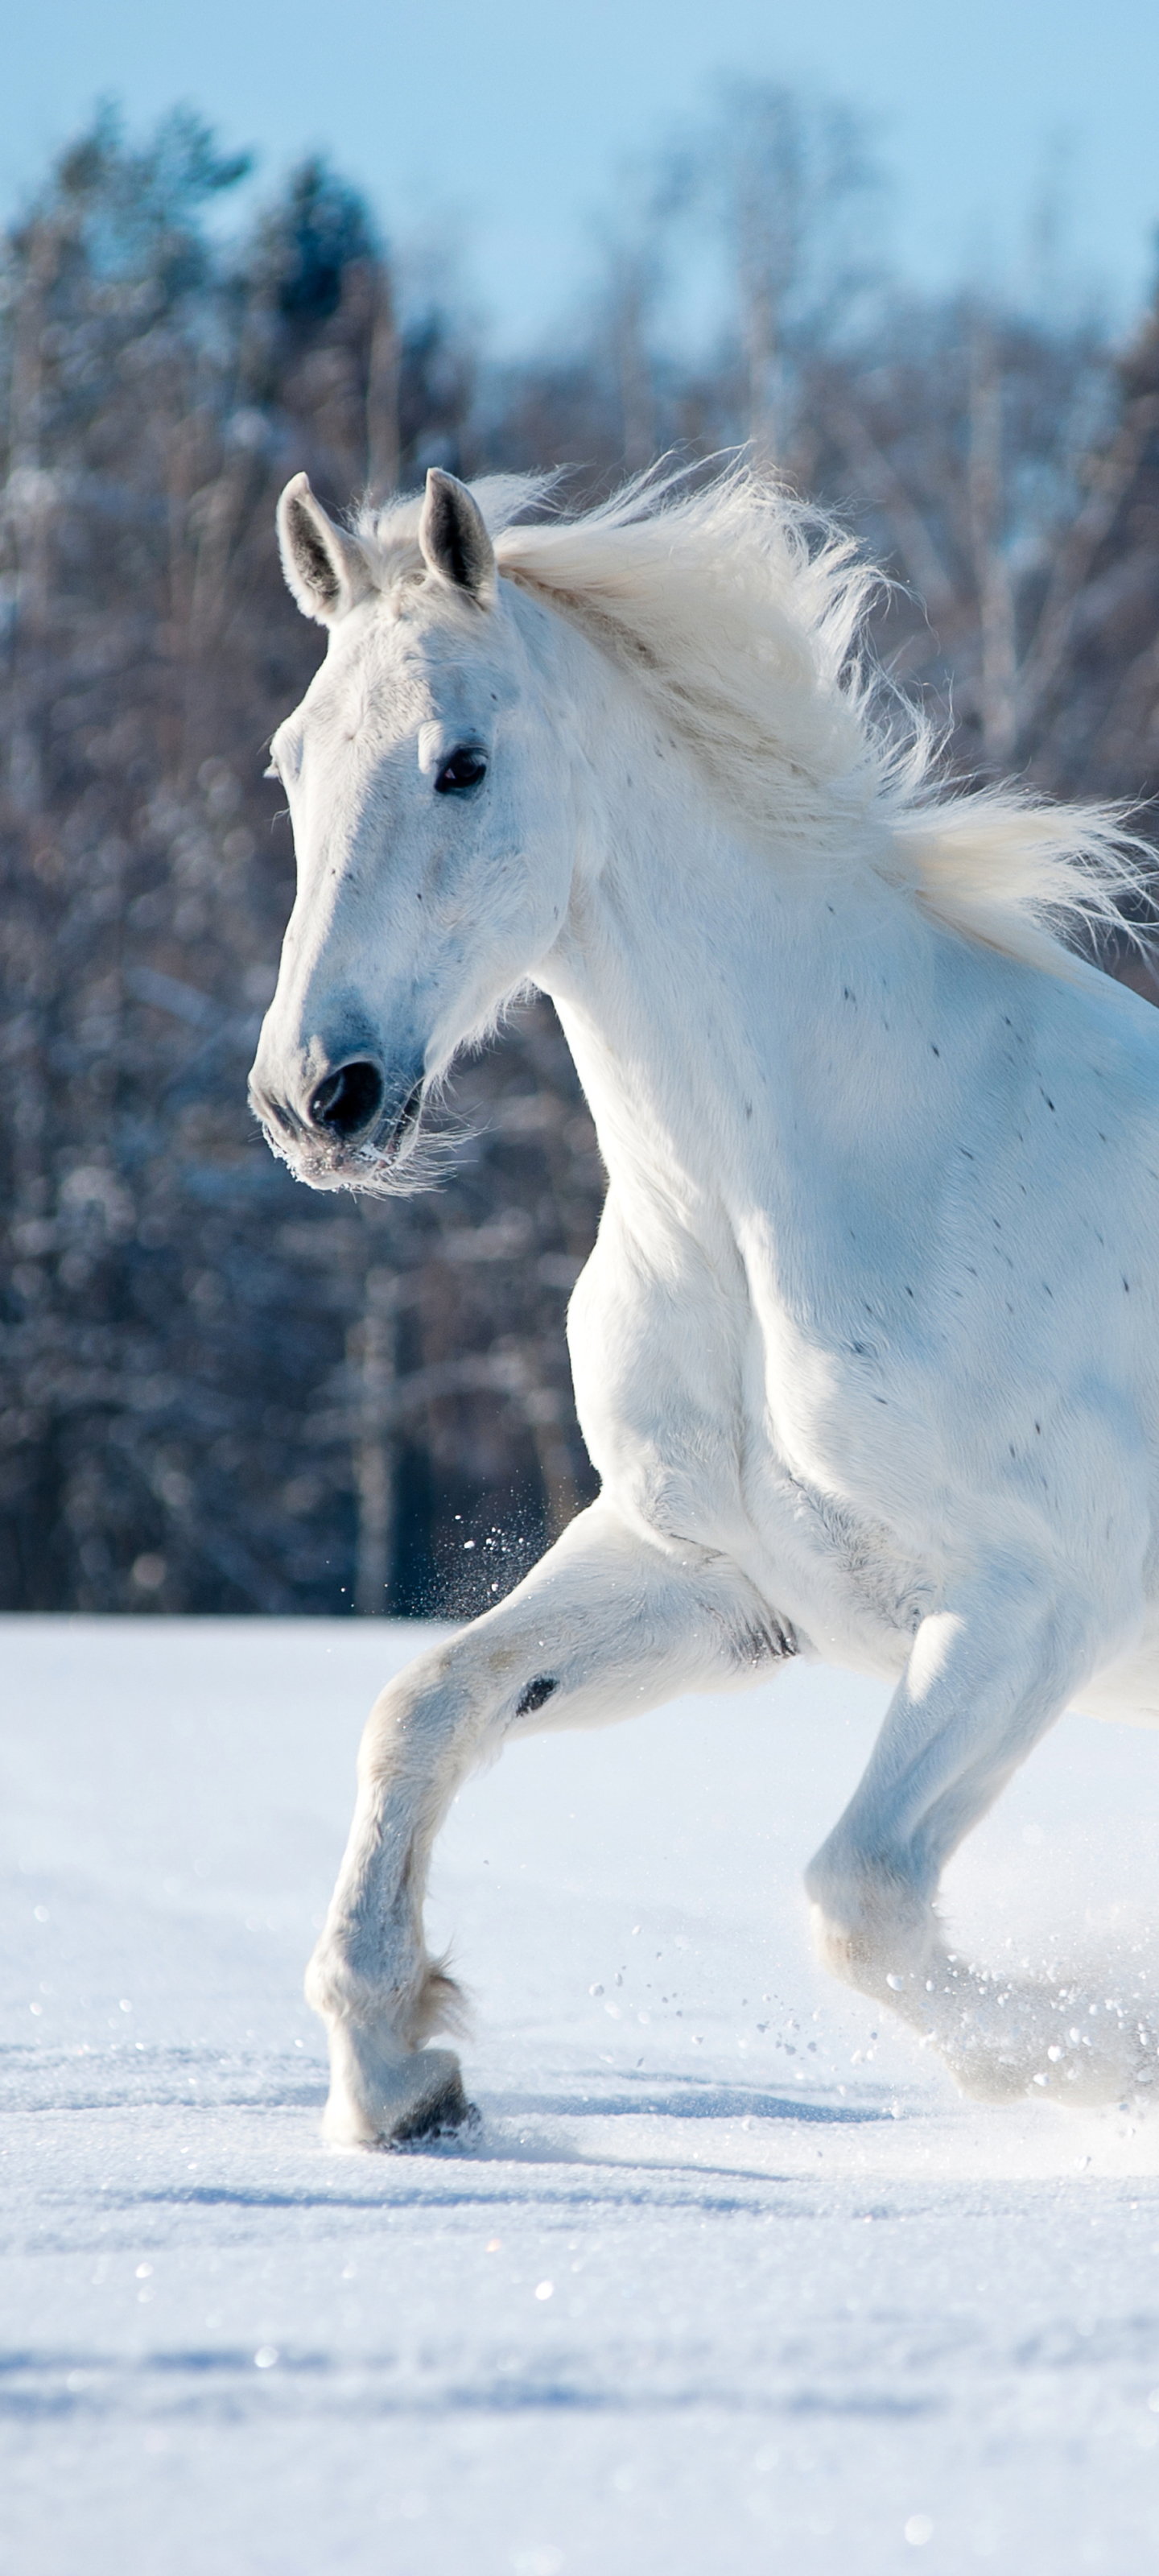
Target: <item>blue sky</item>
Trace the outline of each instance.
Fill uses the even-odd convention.
[[[181,99],[201,109],[230,144],[255,146],[266,183],[306,150],[320,146],[366,190],[390,233],[457,239],[499,345],[532,343],[577,302],[596,221],[622,163],[698,115],[721,71],[802,82],[848,99],[870,116],[892,184],[890,246],[898,265],[922,283],[1016,270],[1049,157],[1064,175],[1075,274],[1100,286],[1118,320],[1127,321],[1154,278],[1159,204],[1159,7],[1154,0],[912,0],[813,0],[807,9],[777,0],[587,0],[571,11],[536,0],[440,0],[433,10],[389,0],[337,0],[327,11],[295,0],[205,0],[192,9],[141,0],[29,0],[6,15],[0,122],[0,208],[10,209],[101,94],[118,97],[137,124]]]

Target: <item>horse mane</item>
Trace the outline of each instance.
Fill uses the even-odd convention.
[[[956,788],[947,781],[935,728],[886,674],[867,637],[868,610],[886,582],[837,523],[741,459],[706,477],[654,467],[590,510],[570,516],[554,507],[556,476],[491,476],[471,486],[492,536],[500,574],[568,618],[635,680],[660,722],[691,752],[742,826],[784,864],[827,865],[838,882],[866,862],[949,928],[1055,974],[1074,972],[1076,944],[1088,953],[1117,938],[1146,944],[1137,918],[1154,919],[1154,854],[1126,825],[1124,807],[1109,803],[1054,804],[1014,784]],[[361,511],[354,526],[375,576],[386,590],[420,575],[417,499]]]

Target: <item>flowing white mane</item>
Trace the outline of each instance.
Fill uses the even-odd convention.
[[[582,516],[525,517],[552,492],[553,478],[494,476],[471,487],[493,537],[499,572],[581,627],[643,690],[662,720],[694,754],[743,825],[781,858],[848,869],[867,860],[953,929],[1057,974],[1074,964],[1068,937],[1125,931],[1122,898],[1143,895],[1155,858],[1110,804],[1053,806],[1013,786],[952,790],[938,774],[934,730],[887,680],[866,638],[866,612],[882,576],[860,559],[850,534],[741,462],[705,483],[653,470]],[[421,575],[417,499],[362,512],[355,529],[376,579],[386,591]]]

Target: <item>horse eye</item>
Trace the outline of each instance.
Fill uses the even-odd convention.
[[[459,746],[441,768],[435,780],[435,791],[444,794],[471,789],[479,785],[486,774],[487,764],[483,754],[470,746]]]

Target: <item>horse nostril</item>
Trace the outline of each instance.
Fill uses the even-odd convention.
[[[349,1142],[372,1128],[381,1113],[384,1096],[384,1083],[378,1068],[370,1061],[356,1060],[338,1069],[319,1085],[308,1104],[311,1124]]]

